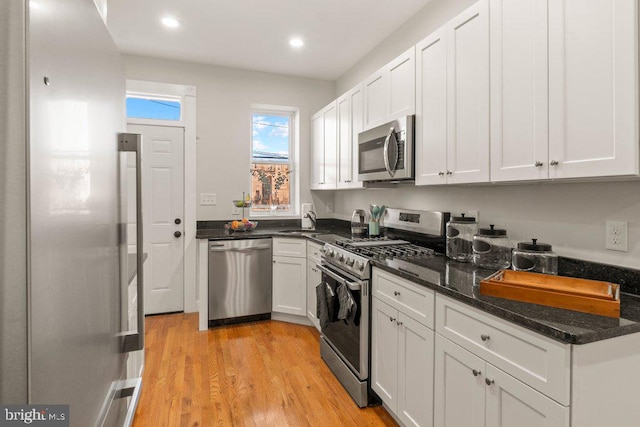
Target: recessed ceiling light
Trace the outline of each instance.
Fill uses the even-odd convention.
[[[290,46],[295,47],[301,47],[304,45],[304,41],[300,38],[296,38],[292,38],[289,42]]]
[[[181,22],[176,19],[172,17],[164,17],[161,21],[164,26],[171,28],[176,28],[181,26]]]

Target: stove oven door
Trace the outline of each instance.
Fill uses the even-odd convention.
[[[368,376],[368,353],[369,309],[368,282],[354,278],[343,272],[334,269],[327,265],[317,265],[322,273],[322,283],[327,285],[329,289],[327,290],[329,305],[329,323],[321,328],[321,332],[333,350],[347,365],[360,380],[366,380]],[[345,319],[339,319],[340,303],[338,287],[345,285],[356,303],[352,308],[354,312]]]

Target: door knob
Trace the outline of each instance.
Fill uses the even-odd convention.
[[[181,237],[182,233],[180,231],[176,231],[175,233],[174,231],[174,237],[178,238]]]
[[[495,382],[495,380],[493,379],[485,378],[485,382],[487,386],[490,386],[494,384]]]
[[[181,223],[181,219],[177,218],[174,220],[174,221],[176,225],[182,224]]]
[[[536,161],[535,163],[535,167],[542,167],[543,165],[543,163],[539,161]]]
[[[473,368],[472,372],[475,377],[479,376],[480,374],[481,376],[481,371],[474,369]]]
[[[560,163],[556,160],[551,160],[549,164],[552,166],[556,166]]]

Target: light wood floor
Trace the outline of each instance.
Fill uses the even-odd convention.
[[[133,426],[342,426],[398,426],[381,406],[359,409],[319,356],[319,337],[315,328],[274,321],[265,321],[213,328],[205,332],[198,332],[198,314],[173,314],[146,318],[146,356],[142,391]]]

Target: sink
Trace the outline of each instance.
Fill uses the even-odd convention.
[[[282,230],[277,232],[277,234],[283,234],[290,235],[303,236],[312,237],[323,233],[316,231],[318,230],[300,229],[292,229],[290,230]]]

